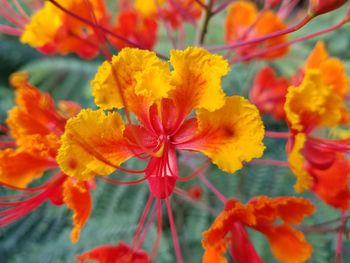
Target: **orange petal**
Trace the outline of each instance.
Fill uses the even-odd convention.
[[[202,261],[202,263],[214,263],[212,262],[219,263],[226,263],[228,262],[224,256],[225,251],[227,246],[227,242],[223,242],[223,244],[218,245],[210,247],[206,249],[205,250]]]
[[[225,103],[224,99],[225,95],[221,87],[221,78],[228,73],[229,69],[228,63],[222,56],[211,54],[203,48],[188,48],[183,51],[177,50],[172,50],[171,53],[170,62],[174,69],[172,72],[172,83],[176,88],[170,93],[170,97],[174,100],[176,106],[182,110],[185,116],[192,111],[193,108],[200,108],[212,111],[219,109]]]
[[[83,263],[88,260],[88,261],[92,260],[101,263],[109,263],[113,262],[118,263],[152,263],[147,253],[142,250],[135,251],[128,245],[122,242],[121,242],[116,245],[106,245],[97,247],[78,256],[77,255],[77,259],[79,263]]]
[[[39,134],[46,135],[50,133],[61,134],[63,131],[66,119],[57,113],[53,100],[47,93],[43,93],[33,86],[28,83],[28,76],[24,73],[19,72],[12,75],[10,81],[12,85],[16,88],[16,107],[9,111],[7,123],[11,130],[11,135],[17,139],[24,135]]]
[[[62,144],[57,157],[57,160],[63,172],[80,180],[88,180],[97,175],[107,175],[113,172],[121,163],[125,161],[133,155],[128,143],[123,136],[123,132],[125,127],[120,115],[116,112],[105,114],[103,110],[83,110],[75,117],[70,119],[67,123],[65,132],[61,139]]]
[[[220,169],[232,173],[240,169],[244,161],[248,162],[253,158],[261,157],[265,147],[262,142],[264,135],[264,128],[257,108],[242,97],[236,96],[226,97],[225,104],[221,108],[213,112],[203,109],[198,110],[197,114],[198,124],[198,130],[194,137],[188,142],[178,146],[180,148],[199,151],[211,158],[213,163],[217,164]]]
[[[21,151],[17,151],[10,149],[6,149],[0,152],[0,182],[7,184],[11,186],[20,187],[25,187],[33,180],[42,176],[43,172],[52,166],[52,162],[50,162],[45,158],[36,155],[29,152]]]
[[[92,203],[91,196],[85,182],[79,181],[73,182],[73,179],[69,178],[65,182],[63,186],[63,195],[64,201],[69,208],[73,211],[73,224],[74,226],[71,232],[71,242],[76,243],[79,239],[80,233],[88,218],[90,214]]]
[[[305,239],[303,233],[299,231],[294,229],[287,225],[282,225],[274,227],[267,228],[261,231],[265,234],[269,241],[273,255],[280,261],[284,263],[300,263],[305,262],[311,257],[312,251],[312,247]]]
[[[305,68],[308,69],[315,69],[319,68],[320,65],[329,58],[329,55],[325,47],[325,45],[323,41],[318,41],[313,50],[312,50],[305,63]]]

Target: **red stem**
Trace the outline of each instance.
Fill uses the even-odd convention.
[[[287,139],[289,138],[291,134],[288,132],[283,132],[269,131],[265,131],[265,135],[266,137],[275,138],[283,138]]]
[[[237,58],[230,61],[230,64],[239,62],[248,61],[254,58],[265,54],[266,53],[286,47],[296,43],[302,42],[318,36],[324,34],[325,34],[338,29],[348,22],[349,22],[349,18],[346,17],[341,21],[337,24],[333,26],[317,32],[310,34],[306,36],[302,37],[277,45],[259,51],[246,56]]]
[[[225,196],[208,180],[203,174],[199,174],[199,177],[201,180],[208,188],[210,190],[214,193],[221,202],[225,204],[227,200]]]
[[[236,48],[257,43],[272,38],[288,34],[294,32],[298,30],[307,24],[313,17],[307,16],[304,19],[296,25],[293,26],[282,30],[276,31],[272,33],[264,35],[245,41],[240,41],[230,44],[226,45],[222,45],[207,47],[207,50],[212,51],[219,51],[223,50]]]

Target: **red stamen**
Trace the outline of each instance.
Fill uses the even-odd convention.
[[[343,262],[342,256],[343,240],[343,236],[345,228],[346,216],[346,215],[345,211],[341,211],[341,226],[339,227],[337,241],[336,248],[335,263],[339,263]]]
[[[287,139],[292,135],[288,132],[283,132],[269,131],[265,131],[265,135],[266,137],[275,138],[283,138]]]
[[[153,195],[150,195],[146,204],[143,211],[138,224],[132,243],[132,247],[136,250],[139,248],[140,240],[140,234],[144,225],[146,219],[154,197]]]
[[[157,198],[157,231],[156,238],[153,245],[151,252],[151,259],[154,260],[158,251],[160,244],[160,240],[162,233],[162,212],[161,199],[159,198]]]
[[[172,235],[174,248],[177,260],[178,263],[183,263],[183,261],[181,253],[181,249],[179,243],[177,234],[176,227],[173,216],[172,209],[169,199],[170,198],[166,198],[165,201],[167,208],[168,215],[169,221],[170,226]]]
[[[148,176],[143,177],[140,179],[139,179],[132,181],[122,181],[114,179],[113,179],[106,177],[99,176],[98,178],[102,180],[112,184],[123,185],[132,185],[137,184],[144,181],[148,179]]]

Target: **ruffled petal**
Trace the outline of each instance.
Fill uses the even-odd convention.
[[[288,88],[288,92],[286,98],[286,103],[284,107],[287,119],[292,129],[301,132],[309,131],[316,127],[333,127],[341,122],[343,117],[343,114],[346,110],[344,103],[340,96],[333,92],[330,86],[325,84],[322,80],[321,73],[319,70],[307,70],[303,81],[299,86],[295,87],[292,86]]]
[[[83,263],[88,260],[88,261],[93,260],[100,263],[109,263],[113,262],[122,263],[152,263],[147,253],[142,250],[136,250],[138,251],[133,250],[130,246],[122,242],[121,242],[116,245],[106,245],[97,247],[78,256],[77,255],[77,259],[79,263]]]
[[[309,56],[305,64],[305,69],[317,69],[321,71],[321,76],[323,81],[326,85],[330,85],[334,92],[336,92],[339,96],[343,97],[347,92],[349,88],[349,80],[346,73],[344,64],[338,58],[330,57],[326,49],[325,45],[323,41],[318,41],[313,50]]]
[[[313,180],[312,176],[305,170],[304,163],[305,159],[301,152],[304,147],[306,140],[306,135],[303,133],[298,133],[294,138],[294,143],[291,150],[288,154],[288,159],[289,165],[295,176],[296,176],[297,180],[296,184],[294,185],[294,189],[298,192],[303,192],[301,191],[307,190],[311,187]]]
[[[197,111],[198,128],[197,133],[191,140],[177,146],[179,148],[199,151],[211,158],[213,162],[222,170],[232,173],[240,169],[243,162],[248,162],[253,158],[261,157],[265,148],[262,141],[264,136],[264,127],[257,108],[242,97],[237,96],[227,97],[223,107],[213,112],[203,109]]]
[[[170,82],[170,71],[167,63],[159,59],[154,52],[132,48],[124,48],[118,55],[113,57],[111,62],[105,61],[100,67],[92,83],[92,91],[96,104],[103,109],[122,108],[126,106],[130,112],[139,107],[139,100],[146,100],[148,105],[152,104],[156,100],[160,99],[167,96],[168,91],[172,89]],[[134,95],[131,99],[129,95]]]
[[[68,178],[65,182],[63,186],[63,197],[64,201],[69,208],[73,211],[73,228],[71,232],[71,242],[76,243],[79,239],[80,233],[87,220],[89,216],[91,211],[92,203],[91,196],[88,187],[86,187],[86,183],[82,181],[78,181],[74,182],[74,179]]]
[[[67,174],[81,180],[87,180],[97,175],[107,175],[113,172],[119,164],[125,161],[133,155],[126,140],[123,136],[123,132],[125,127],[120,115],[115,112],[106,114],[101,110],[82,110],[77,117],[71,118],[67,123],[64,135],[61,140],[62,144],[57,157],[57,160],[62,170]]]
[[[211,54],[204,49],[191,47],[183,51],[177,50],[172,50],[170,60],[174,70],[172,72],[172,84],[176,87],[169,96],[174,100],[177,107],[181,109],[186,116],[194,108],[201,108],[210,111],[216,110],[223,106],[225,95],[221,87],[221,78],[227,74],[229,70],[229,66],[227,61],[222,56]]]

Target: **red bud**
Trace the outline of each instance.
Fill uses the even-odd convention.
[[[310,14],[315,16],[323,14],[334,10],[338,8],[347,2],[347,0],[310,0],[309,8],[309,12]]]

